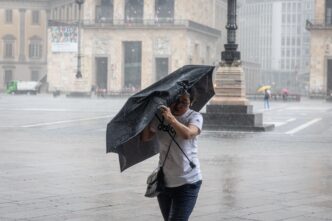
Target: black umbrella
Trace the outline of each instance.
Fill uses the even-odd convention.
[[[204,106],[215,93],[214,92],[212,80],[213,66],[193,65],[188,65],[179,69],[143,90],[130,97],[120,111],[111,121],[107,126],[106,142],[107,144],[107,152],[111,152],[118,153],[119,157],[120,167],[121,172],[130,167],[158,153],[159,153],[159,146],[156,139],[146,142],[141,142],[139,134],[149,123],[154,117],[157,112],[160,105],[164,105],[168,106],[175,101],[183,89],[189,90],[193,87],[196,91],[196,98],[191,109],[198,111]]]

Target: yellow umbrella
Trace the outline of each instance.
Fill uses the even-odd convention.
[[[260,87],[257,89],[257,92],[263,92],[267,89],[271,89],[271,86],[269,85],[265,85]]]

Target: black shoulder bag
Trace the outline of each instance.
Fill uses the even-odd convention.
[[[150,198],[158,196],[159,194],[165,190],[165,185],[164,178],[163,167],[167,158],[173,140],[171,140],[164,160],[161,166],[159,166],[148,176],[147,181],[147,187],[146,191],[145,196]]]

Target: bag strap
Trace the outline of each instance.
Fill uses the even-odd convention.
[[[169,151],[172,143],[174,140],[174,142],[184,155],[189,162],[191,168],[194,169],[196,166],[193,161],[191,161],[181,147],[175,139],[176,133],[175,129],[170,125],[169,124],[167,125],[164,124],[164,118],[163,116],[161,120],[157,113],[155,115],[161,124],[158,125],[158,129],[167,132],[169,134],[172,140],[171,141],[167,152],[167,156]],[[166,158],[165,159],[162,166],[164,165]],[[189,114],[191,115],[193,112],[193,111]]]
[[[169,153],[171,145],[173,141],[173,139],[171,139],[167,152],[163,162],[161,166],[161,169],[165,164],[165,162]]]

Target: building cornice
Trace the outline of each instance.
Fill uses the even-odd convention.
[[[30,9],[35,9],[39,8],[46,9],[51,9],[51,8],[65,5],[73,3],[75,3],[75,0],[28,0],[30,1],[24,0],[0,0],[0,8],[7,9],[15,9],[19,8]]]
[[[7,9],[48,9],[49,7],[49,0],[28,0],[30,1],[22,0],[0,0],[0,8]]]
[[[17,65],[36,65],[36,66],[40,65],[42,66],[47,64],[47,62],[45,61],[24,61],[26,62],[12,61],[0,60],[0,65],[4,66],[8,67],[6,66]]]
[[[133,23],[129,23],[122,19],[123,20],[110,20],[106,22],[97,22],[94,20],[83,20],[83,28],[87,30],[92,29],[98,29],[121,30],[135,30],[140,29],[140,30],[144,29],[153,30],[186,30],[195,32],[199,33],[213,37],[218,38],[221,36],[221,31],[217,29],[189,20],[179,20],[175,19],[167,23],[165,22],[159,22],[153,19],[149,19],[143,20],[139,22]],[[70,25],[77,25],[77,21],[65,22],[67,21],[59,21],[49,20],[49,26]]]
[[[49,6],[50,8],[57,7],[70,4],[75,3],[75,0],[56,0],[52,1],[49,1]]]

